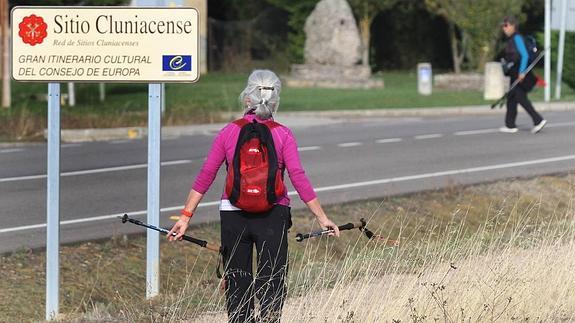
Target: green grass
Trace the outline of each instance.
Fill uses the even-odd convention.
[[[387,72],[382,75],[386,86],[382,89],[337,89],[287,88],[282,92],[282,111],[325,110],[372,109],[427,107],[473,105],[485,103],[482,98],[482,93],[478,91],[457,91],[435,90],[431,96],[422,96],[417,93],[417,76],[415,72]]]

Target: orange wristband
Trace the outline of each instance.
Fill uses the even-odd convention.
[[[180,212],[180,214],[191,218],[193,216],[193,212],[188,211],[184,209],[183,208]]]

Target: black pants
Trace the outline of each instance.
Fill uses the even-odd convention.
[[[279,322],[283,305],[286,295],[285,277],[287,273],[287,261],[288,253],[287,232],[291,225],[291,215],[289,207],[276,205],[270,211],[259,214],[253,214],[241,211],[221,211],[221,238],[224,254],[226,289],[226,300],[229,322]],[[257,252],[257,272],[254,280],[252,267],[254,244]],[[260,315],[257,321],[254,315],[254,295],[259,300],[260,308]]]
[[[534,125],[538,124],[543,120],[540,114],[537,113],[534,108],[527,96],[527,92],[520,86],[518,86],[510,92],[507,98],[507,111],[506,116],[505,123],[508,128],[516,128],[517,106],[519,103],[532,118]]]

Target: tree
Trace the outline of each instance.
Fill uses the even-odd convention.
[[[363,46],[362,53],[362,61],[364,66],[369,66],[369,56],[371,33],[371,27],[373,20],[380,12],[390,8],[396,4],[397,0],[348,0],[354,13],[358,19],[358,23]]]
[[[271,4],[288,12],[289,16],[288,23],[290,30],[288,34],[288,52],[293,62],[303,62],[304,54],[305,35],[304,28],[307,17],[310,15],[319,0],[300,0],[296,1],[290,0],[266,0]]]
[[[424,0],[429,10],[441,16],[448,22],[451,42],[454,70],[456,73],[460,73],[463,60],[466,57],[471,68],[482,69],[486,62],[494,56],[496,44],[500,30],[499,23],[501,19],[504,15],[519,15],[523,4],[525,0],[484,0],[480,1],[472,0]]]

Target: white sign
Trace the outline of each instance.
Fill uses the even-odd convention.
[[[196,82],[199,77],[199,53],[198,48],[199,30],[198,11],[192,8],[76,7],[16,7],[10,12],[13,24],[12,33],[12,78],[17,81],[60,82],[80,81],[87,82],[143,82],[150,83],[173,82]]]
[[[432,67],[430,63],[420,63],[417,65],[418,75],[418,93],[424,95],[432,95]]]
[[[551,23],[551,28],[554,30],[560,30],[561,18],[561,14],[560,9],[562,6],[562,0],[552,0]],[[566,31],[570,31],[575,32],[575,0],[566,0],[567,2],[566,27]]]

